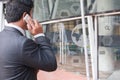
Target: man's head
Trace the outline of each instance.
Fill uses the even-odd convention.
[[[27,14],[32,15],[31,12],[31,11],[33,7],[33,1],[31,0],[9,0],[6,5],[6,13],[5,17],[8,23],[12,23],[19,22],[20,21],[22,25],[25,25],[25,21],[23,21],[23,17]]]

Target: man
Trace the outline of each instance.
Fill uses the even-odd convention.
[[[51,71],[52,71],[56,70],[57,66],[56,59],[51,48],[50,42],[45,36],[43,33],[43,30],[40,24],[35,20],[28,20],[28,22],[25,21],[24,18],[26,15],[27,14],[31,15],[32,18],[32,12],[33,4],[32,0],[9,0],[6,5],[6,14],[5,14],[8,24],[2,32],[0,32],[0,80],[37,80],[37,76],[36,78],[37,72],[38,70]],[[26,30],[28,29],[35,39],[34,41],[25,37],[24,29],[25,30]]]

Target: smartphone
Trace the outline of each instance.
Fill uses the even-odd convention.
[[[24,19],[26,22],[27,24],[28,22],[28,20],[34,21],[33,20],[27,13],[26,16],[25,15]]]

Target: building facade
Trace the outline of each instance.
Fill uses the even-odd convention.
[[[119,80],[120,76],[120,20],[120,10],[120,1],[118,0],[82,0],[85,1],[79,0],[35,0],[34,3],[35,4],[34,11],[34,18],[36,19],[43,25],[44,31],[46,35],[50,40],[52,44],[52,46],[56,56],[59,68],[61,68],[79,75],[79,74],[86,75],[87,79],[90,80]],[[4,6],[5,2],[0,2],[0,30],[3,30],[4,26]],[[84,11],[85,15],[84,20],[85,26],[83,26],[83,17],[81,16],[82,10],[81,2],[83,3],[84,7]]]

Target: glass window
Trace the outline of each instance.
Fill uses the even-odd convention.
[[[70,17],[79,16],[81,15],[80,4],[80,0],[35,0],[34,14],[34,18],[35,18],[40,21],[44,21],[54,19],[66,18]],[[120,8],[120,0],[84,0],[84,8],[85,14],[95,13],[99,12],[114,11],[119,10]]]
[[[34,16],[34,18],[35,18],[39,20],[39,21],[43,21],[53,19],[64,18],[73,16],[77,16],[80,15],[80,0],[35,0]]]
[[[95,12],[102,12],[111,11],[115,11],[120,9],[120,5],[118,4],[120,4],[120,0],[97,0],[96,4],[97,4],[96,8],[97,6],[97,11]]]
[[[100,79],[111,80],[119,80],[120,78],[120,76],[117,75],[120,75],[120,21],[119,23],[120,19],[120,16],[116,15],[114,16],[109,16],[99,17],[98,19],[99,35],[99,45],[98,49],[99,55],[99,77]]]
[[[50,40],[52,44],[53,49],[56,55],[57,61],[59,68],[65,69],[66,70],[70,72],[73,72],[77,74],[84,75],[86,76],[86,68],[84,51],[83,46],[83,36],[81,20],[74,20],[70,21],[67,21],[59,23],[55,23],[46,25],[46,33],[45,33],[46,35]],[[92,76],[91,65],[91,60],[90,51],[89,54],[89,61],[90,73]],[[86,22],[86,27],[87,39],[88,41],[88,29],[87,24]],[[88,51],[90,50],[89,47],[90,49],[89,44],[89,40],[88,42],[88,46],[87,44]]]

